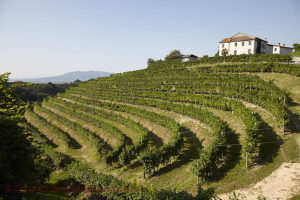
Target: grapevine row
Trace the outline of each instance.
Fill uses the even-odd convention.
[[[74,122],[62,116],[56,114],[49,110],[42,107],[37,104],[35,104],[34,110],[38,111],[39,112],[47,114],[47,116],[56,121],[58,121],[62,123],[66,126],[72,130],[74,130],[77,135],[83,140],[87,141],[88,143],[92,145],[97,153],[95,156],[96,159],[99,159],[99,155],[105,152],[104,143],[104,141],[88,129],[84,128],[79,124],[76,122]]]
[[[236,115],[241,116],[243,121],[247,127],[245,131],[246,135],[243,142],[243,148],[245,155],[249,160],[250,162],[254,160],[254,154],[257,152],[260,132],[259,129],[260,125],[260,121],[257,120],[255,116],[252,115],[251,111],[246,108],[242,103],[235,100],[227,99],[217,96],[196,95],[188,94],[177,94],[173,93],[169,94],[164,94],[155,92],[149,93],[144,93],[144,95],[140,95],[136,92],[131,93],[129,92],[119,93],[115,95],[111,93],[107,94],[101,93],[98,96],[93,93],[85,92],[85,95],[92,95],[96,98],[104,99],[108,100],[121,101],[129,102],[133,104],[144,105],[162,108],[163,109],[168,109],[176,112],[184,113],[178,108],[174,110],[174,106],[170,106],[168,102],[155,101],[155,99],[167,100],[168,101],[173,102],[190,103],[203,105],[217,108],[225,110],[233,111]],[[183,106],[176,104],[177,107],[183,107]],[[200,120],[203,121],[203,118]]]
[[[126,165],[130,163],[130,161],[134,159],[138,154],[140,152],[147,146],[148,142],[148,131],[143,127],[139,124],[127,118],[114,114],[111,112],[106,112],[102,110],[92,108],[82,104],[71,103],[58,98],[54,99],[51,99],[50,102],[59,103],[54,105],[62,110],[67,113],[78,118],[86,121],[104,129],[118,137],[120,142],[119,145],[115,146],[113,151],[108,153],[106,157],[106,163],[110,165],[113,163],[120,162],[121,165]],[[126,143],[126,139],[124,135],[116,128],[103,121],[103,118],[112,120],[117,121],[136,131],[141,135],[140,142],[133,146],[128,149],[125,148]]]
[[[38,120],[39,124],[42,124],[45,128],[46,126],[48,130],[57,135],[57,136],[60,140],[64,146],[68,147],[72,147],[72,145],[70,139],[67,135],[67,133],[66,133],[59,128],[53,125],[39,115],[31,111],[32,110],[27,110],[26,113],[27,114],[37,120]]]
[[[58,169],[64,166],[65,156],[56,150],[49,144],[49,140],[42,135],[39,131],[38,129],[33,126],[28,122],[24,122],[26,123],[22,123],[21,125],[25,130],[26,133],[31,135],[31,136],[33,139],[33,145],[42,151],[44,155],[45,155],[51,159],[53,163],[54,166]]]
[[[181,133],[181,128],[179,124],[174,121],[174,120],[156,113],[130,106],[112,103],[105,102],[101,102],[93,99],[89,99],[81,98],[76,96],[65,94],[59,94],[59,96],[67,98],[74,99],[79,102],[87,103],[93,105],[110,109],[117,111],[125,112],[131,114],[150,120],[168,128],[173,134],[169,142],[165,144],[158,149],[151,152],[145,152],[139,160],[144,164],[145,172],[146,173],[152,174],[152,170],[153,171],[161,165],[165,165],[169,163],[171,157],[177,156],[180,152],[183,147],[183,136]]]

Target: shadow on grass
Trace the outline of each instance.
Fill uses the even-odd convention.
[[[155,134],[151,131],[149,131],[149,138],[152,139],[150,140],[154,142],[156,147],[159,147],[163,145],[163,143],[162,139]]]
[[[288,125],[288,129],[293,132],[295,133],[299,133],[300,131],[300,116],[297,114],[288,110],[289,117],[290,119],[290,123]]]
[[[215,195],[214,196],[215,190],[214,188],[209,188],[205,190],[200,187],[202,186],[198,186],[197,191],[197,196],[195,197],[196,199],[205,200],[214,199]]]
[[[271,126],[270,126],[264,121],[261,118],[258,114],[255,114],[255,116],[261,123],[259,128],[261,129],[260,136],[260,142],[262,143],[259,150],[259,156],[257,162],[259,164],[265,164],[273,162],[273,160],[277,155],[279,151],[280,147],[280,146],[283,142],[280,137],[276,134]]]
[[[287,96],[287,103],[288,105],[293,107],[294,106],[300,106],[300,104],[293,99],[291,97]]]
[[[289,130],[293,132],[300,132],[300,117],[299,115],[300,113],[295,113],[289,110],[287,110],[289,115],[290,123],[288,125]],[[290,97],[288,97],[287,100],[287,104],[291,107],[298,107],[296,106],[300,107],[300,104]]]
[[[71,147],[70,148],[76,149],[80,149],[82,146],[72,137],[68,134],[69,133],[64,132],[67,137],[69,138]]]
[[[155,134],[151,131],[149,131],[149,137],[148,148],[149,150],[158,148],[163,145],[163,143],[162,139]],[[143,165],[137,158],[132,165],[128,166],[128,169],[133,169],[139,167],[141,167]],[[142,153],[143,152],[139,153],[142,154]]]
[[[51,140],[46,137],[47,136],[42,135],[43,138],[45,138],[47,142],[45,143],[47,144],[53,147],[53,148],[57,148],[58,146],[58,145],[54,143],[53,139],[51,139]]]
[[[71,163],[76,161],[76,160],[68,155],[64,154],[62,155],[64,156],[63,163],[65,166],[71,164]]]
[[[218,181],[222,179],[230,169],[234,168],[236,164],[238,164],[241,158],[241,149],[242,149],[241,145],[230,145],[225,149],[226,153],[225,163],[219,168],[213,174],[209,179],[209,181]],[[239,144],[239,139],[238,141],[239,136],[231,129],[227,126],[226,129],[226,140],[228,144]]]
[[[152,176],[159,176],[165,173],[172,171],[172,170],[181,166],[194,160],[199,158],[199,149],[202,148],[202,141],[199,141],[195,133],[184,127],[182,127],[181,130],[183,133],[185,139],[184,144],[184,148],[182,151],[182,152],[174,162],[168,165],[157,170]]]

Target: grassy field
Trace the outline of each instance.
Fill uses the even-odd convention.
[[[300,194],[298,195],[297,195],[289,199],[290,200],[300,200]]]

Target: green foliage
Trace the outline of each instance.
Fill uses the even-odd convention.
[[[153,107],[157,107],[166,110],[171,110],[182,114],[187,115],[211,125],[216,134],[215,145],[207,151],[213,163],[218,163],[218,157],[214,156],[217,154],[222,156],[225,148],[217,148],[218,145],[223,145],[226,141],[223,132],[225,132],[226,125],[222,123],[219,119],[207,111],[203,109],[197,110],[192,106],[186,106],[159,101],[141,98],[141,99],[130,97],[124,96],[120,96],[120,92],[117,96],[110,96],[113,94],[111,93],[107,96],[101,91],[101,95],[85,91],[85,95],[89,95],[89,99],[95,98],[99,99],[100,98],[112,100],[117,101],[123,101],[128,102],[134,104],[144,105]],[[182,147],[183,141],[180,135],[175,134],[171,140],[168,144],[164,145],[160,148],[151,152],[145,152],[141,158],[141,162],[144,164],[145,172],[149,174],[153,174],[153,170],[161,164],[165,165],[171,162],[169,158],[177,155]],[[172,121],[166,119],[166,120],[159,122],[157,114],[152,114],[146,111],[138,111],[143,118],[149,118],[149,116],[154,115],[150,119],[168,127],[176,133],[179,127],[177,124],[172,125]],[[87,103],[99,106],[103,106],[108,105],[106,102],[100,102],[96,100],[87,100],[83,100],[89,102]],[[129,112],[137,114],[131,110],[136,108],[132,107],[124,106],[127,107],[127,109],[122,110],[131,113]],[[74,95],[70,95],[63,94],[59,96],[75,99]],[[120,108],[125,105],[121,105],[116,104],[113,106]],[[75,88],[71,90],[73,93],[76,89]],[[79,96],[76,100],[80,101]]]
[[[200,159],[195,162],[194,163],[192,169],[193,173],[199,177],[202,178],[202,182],[204,182],[208,177],[209,172],[213,171],[212,170],[211,167],[212,166],[211,163],[210,156],[207,151],[203,151],[201,154]]]
[[[177,59],[180,59],[182,56],[181,52],[178,50],[174,50],[170,52],[165,58],[166,61]]]
[[[79,82],[81,81],[77,80],[73,82],[75,83],[55,84],[54,84],[50,82],[46,84],[36,84],[38,83],[30,84],[23,84],[15,88],[15,92],[19,95],[21,99],[25,102],[40,101],[47,97],[56,95],[56,94],[60,92],[64,92],[65,90],[66,89],[72,86],[77,86]]]
[[[300,200],[300,194],[298,195],[296,195],[289,199],[290,200]]]
[[[282,91],[271,82],[265,82],[257,76],[251,76],[246,74],[233,72],[278,72],[299,75],[300,67],[283,62],[290,62],[290,56],[272,55],[242,55],[238,56],[214,57],[205,56],[202,60],[182,63],[177,59],[165,61],[156,61],[149,63],[148,70],[140,70],[111,75],[111,77],[99,78],[69,89],[65,94],[58,94],[58,98],[51,98],[43,103],[44,107],[54,107],[62,112],[103,129],[117,137],[120,142],[106,154],[102,154],[105,149],[103,144],[103,151],[99,151],[108,165],[129,166],[133,160],[138,161],[143,165],[145,174],[155,175],[155,171],[169,165],[181,155],[184,145],[182,127],[173,120],[160,114],[143,109],[139,106],[146,106],[174,112],[194,119],[208,125],[210,130],[209,134],[210,138],[208,147],[200,151],[199,159],[194,162],[192,169],[193,173],[203,181],[209,181],[212,176],[218,174],[218,170],[227,170],[227,164],[231,162],[229,154],[229,131],[228,125],[208,110],[200,106],[209,107],[231,112],[242,120],[246,128],[245,133],[241,139],[243,158],[247,158],[249,165],[254,164],[258,159],[260,151],[261,126],[262,120],[254,115],[242,102],[247,102],[263,107],[274,115],[280,125],[287,130],[289,123],[289,117],[285,103],[286,93]],[[121,116],[120,112],[146,119],[167,128],[171,134],[170,141],[158,148],[147,149],[148,139],[148,132],[139,125],[131,120]],[[102,139],[90,136],[95,134],[88,134],[88,130],[83,129],[81,123],[74,123],[46,110],[40,110],[79,134],[82,134],[82,138],[91,137],[88,141],[91,145],[94,140]],[[78,172],[81,166],[71,173],[77,174],[74,178],[90,186],[96,184],[100,187],[99,180],[104,180],[111,184],[109,176],[100,175],[87,169],[87,175]],[[139,133],[141,142],[133,145],[127,142],[126,135],[106,123],[105,118],[123,124]],[[144,191],[130,194],[141,199]],[[108,193],[109,198],[119,197],[119,193]],[[224,61],[233,63],[220,63]],[[35,106],[37,110],[42,108]],[[209,63],[218,63],[213,65]]]
[[[167,117],[158,114],[154,112],[150,112],[145,110],[130,106],[125,105],[106,102],[102,102],[94,99],[94,98],[83,99],[79,97],[73,95],[63,94],[59,94],[60,97],[62,97],[74,99],[79,102],[85,103],[114,110],[128,113],[148,119],[168,128],[173,134],[171,139],[169,143],[156,150],[150,153],[154,155],[151,155],[148,159],[154,159],[150,161],[156,165],[148,165],[147,162],[145,164],[144,161],[145,160],[142,155],[141,161],[144,165],[146,171],[147,171],[151,174],[152,170],[157,167],[161,164],[165,165],[169,162],[170,158],[178,155],[183,147],[183,137],[180,132],[181,126],[173,120]],[[118,157],[109,153],[109,160],[105,160],[109,164],[118,161]],[[142,147],[138,148],[143,148],[146,146],[145,139],[141,141]],[[132,148],[128,151],[141,151],[136,148]],[[131,153],[128,155],[135,154],[136,153]]]
[[[56,134],[61,141],[62,144],[67,147],[71,147],[72,149],[72,145],[67,133],[63,131],[59,128],[53,125],[46,120],[42,117],[30,110],[27,110],[26,113],[27,114],[32,117],[36,119],[38,122],[40,124],[45,127],[53,133]],[[36,105],[35,109],[39,109],[38,105],[37,107]]]
[[[152,107],[157,107],[164,110],[170,110],[181,114],[190,116],[212,126],[217,134],[216,141],[221,141],[217,146],[222,145],[222,140],[221,133],[225,130],[221,128],[223,124],[211,119],[215,118],[206,112],[199,111],[199,113],[192,107],[168,103],[169,102],[186,103],[207,106],[230,111],[237,116],[241,117],[246,126],[246,135],[242,141],[244,157],[248,159],[248,164],[254,164],[259,151],[260,122],[242,103],[236,100],[244,100],[261,106],[271,111],[282,125],[288,125],[288,116],[287,111],[284,105],[284,98],[285,94],[271,83],[266,83],[258,77],[241,74],[229,74],[207,73],[208,70],[218,69],[221,65],[214,67],[200,67],[193,70],[177,67],[182,65],[177,61],[168,62],[157,62],[152,64],[159,65],[167,65],[157,70],[154,68],[132,72],[127,72],[121,76],[117,75],[109,78],[99,79],[94,83],[82,85],[82,87],[77,88],[73,88],[68,92],[77,96],[83,94],[91,99],[99,99],[124,102]],[[218,152],[218,148],[211,148],[215,151],[209,151],[217,163],[215,152]],[[151,159],[159,159],[147,152],[145,161]],[[149,165],[150,169],[155,168],[156,162],[151,161]],[[270,63],[256,63],[255,65],[270,65]],[[282,65],[286,65],[276,63],[275,66]],[[247,65],[246,70],[251,69]],[[219,153],[220,159],[223,153]],[[241,63],[237,65],[242,67]],[[212,171],[216,170],[211,168]]]
[[[11,122],[14,123],[19,121],[23,118],[22,114],[23,114],[26,108],[25,104],[18,96],[14,91],[14,89],[19,85],[17,84],[9,85],[8,82],[8,77],[11,73],[0,74],[0,123],[4,125]]]
[[[23,128],[19,127],[17,124],[23,120],[23,114],[26,108],[26,106],[14,91],[15,85],[8,84],[8,79],[9,73],[0,75],[0,181],[0,198],[9,199],[15,199],[20,198],[21,193],[6,190],[6,187],[14,187],[15,185],[38,184],[42,184],[49,175],[50,171],[48,161],[41,158],[38,151],[32,146],[24,133]]]
[[[197,69],[199,73],[200,72],[209,73],[232,72],[236,73],[247,72],[269,72],[284,73],[296,76],[300,76],[300,66],[298,65],[292,64],[272,63],[245,63],[241,64],[218,64],[213,67],[205,66],[202,67]]]
[[[294,46],[293,47],[296,52],[300,52],[300,44],[296,43],[292,45]]]
[[[65,159],[64,155],[60,153],[55,149],[52,146],[51,142],[39,132],[40,131],[31,125],[32,124],[26,123],[22,123],[22,127],[24,127],[26,134],[31,138],[31,142],[33,145],[35,147],[40,150],[42,154],[48,157],[52,161],[54,169],[59,169],[63,167],[65,163],[64,164]]]
[[[105,129],[111,133],[116,135],[117,138],[119,138],[119,145],[115,147],[115,151],[118,151],[119,153],[123,152],[119,159],[115,159],[114,162],[120,161],[121,166],[126,165],[132,160],[147,146],[148,142],[148,137],[149,133],[148,130],[143,127],[138,123],[135,122],[129,118],[121,117],[123,116],[115,114],[112,112],[106,112],[102,110],[92,108],[87,104],[82,104],[84,103],[78,104],[77,102],[73,103],[68,102],[61,99],[56,99],[52,98],[54,99],[50,99],[50,102],[58,103],[60,104],[53,105],[64,111],[77,117],[87,121],[95,125]],[[131,147],[125,151],[123,148],[125,148],[125,137],[120,131],[116,130],[107,124],[108,123],[100,122],[104,120],[102,119],[107,119],[121,123],[140,134],[139,143]],[[72,112],[65,109],[67,108],[72,108]],[[114,155],[110,154],[110,157]],[[107,160],[112,160],[111,158]]]
[[[125,136],[120,130],[106,122],[102,120],[101,119],[101,118],[96,115],[86,114],[88,113],[77,112],[77,108],[73,106],[73,108],[61,106],[61,105],[53,103],[50,101],[46,102],[44,102],[45,105],[49,105],[65,112],[80,119],[95,125],[97,127],[101,128],[105,130],[111,134],[114,134],[118,139],[118,144],[114,147],[113,151],[111,151],[106,155],[105,159],[108,165],[109,164],[110,164],[118,162],[118,158],[123,148],[125,148],[126,143],[128,139]],[[71,104],[66,104],[69,105]]]
[[[148,58],[147,63],[147,65],[151,65],[150,64],[155,62],[155,60],[151,58]]]
[[[139,199],[148,200],[167,200],[165,199],[174,200],[188,200],[197,199],[190,195],[185,192],[177,192],[169,190],[160,190],[160,191],[153,189],[142,187],[138,185],[131,183],[127,183],[120,180],[110,175],[106,175],[101,173],[96,173],[95,171],[80,163],[75,163],[75,162],[68,166],[68,174],[77,181],[84,185],[85,185],[86,189],[90,189],[94,188],[94,191],[99,191],[101,192],[95,193],[95,197],[102,199],[112,199],[135,200],[141,200]]]
[[[86,128],[82,127],[81,124],[78,123],[70,120],[65,117],[58,115],[47,109],[41,106],[36,103],[34,107],[34,110],[36,110],[47,115],[49,118],[58,122],[62,123],[69,128],[69,129],[75,131],[73,132],[84,141],[87,141],[94,149],[96,154],[95,155],[96,159],[100,159],[100,154],[101,154],[105,151],[103,145],[104,147],[104,143],[102,139],[98,137],[95,133]]]
[[[228,62],[289,62],[291,61],[291,57],[290,55],[274,54],[252,54],[232,55],[228,55],[228,53],[226,49],[223,49],[222,54],[223,55],[224,53],[224,57],[210,57],[203,59],[199,60],[199,63],[209,63]]]
[[[166,69],[185,68],[189,66],[194,66],[198,64],[207,64],[220,63],[227,62],[232,63],[237,62],[250,63],[254,65],[256,63],[266,64],[275,63],[290,63],[292,59],[291,55],[271,54],[243,54],[241,55],[234,55],[220,56],[208,57],[204,57],[200,59],[182,63],[178,59],[172,60],[160,61],[156,61],[152,63],[150,68],[153,69]],[[206,67],[212,68],[214,67],[210,66],[210,65]]]
[[[222,56],[227,56],[228,54],[228,50],[227,49],[223,49],[221,53]]]

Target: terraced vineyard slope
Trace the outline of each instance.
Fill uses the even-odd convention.
[[[248,186],[261,180],[281,165],[285,161],[298,161],[298,147],[295,139],[299,122],[296,108],[290,109],[293,96],[289,90],[282,88],[265,78],[264,74],[285,74],[299,80],[300,66],[284,63],[288,58],[279,56],[275,58],[253,60],[242,57],[230,60],[225,63],[215,60],[194,61],[183,63],[176,61],[163,62],[159,61],[152,63],[147,69],[117,74],[83,83],[33,106],[25,115],[28,123],[27,127],[34,130],[40,138],[48,138],[56,147],[44,147],[58,152],[53,157],[64,155],[88,166],[96,172],[107,175],[111,180],[120,179],[128,183],[135,182],[142,187],[160,189],[175,189],[193,196],[199,195],[198,185],[206,192],[223,193]],[[83,182],[83,178],[73,175],[76,180]]]

